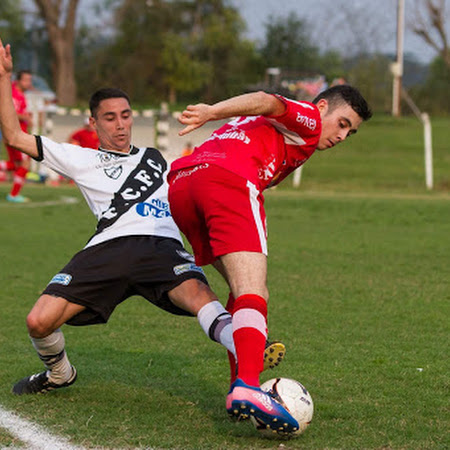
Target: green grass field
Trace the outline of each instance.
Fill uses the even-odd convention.
[[[78,328],[64,326],[68,355],[79,371],[79,380],[69,389],[38,396],[16,397],[9,392],[14,380],[42,369],[26,334],[25,317],[49,279],[85,244],[96,223],[77,190],[69,186],[55,189],[28,185],[24,193],[34,201],[26,206],[9,205],[4,199],[9,185],[0,185],[1,286],[0,299],[0,405],[85,448],[268,449],[441,449],[450,448],[449,370],[450,263],[450,150],[448,146],[448,119],[433,122],[436,191],[427,192],[424,185],[421,125],[411,119],[376,118],[341,149],[313,157],[304,170],[301,189],[293,190],[289,181],[266,196],[269,231],[269,328],[271,337],[285,341],[288,351],[282,366],[262,375],[262,381],[277,375],[298,379],[309,389],[315,402],[315,414],[310,428],[297,439],[286,441],[261,439],[249,422],[234,424],[228,420],[224,406],[229,378],[225,350],[205,337],[195,319],[170,316],[137,297],[120,305],[107,325]],[[208,278],[222,299],[228,293],[220,277],[207,268]],[[18,440],[0,428],[0,447],[20,446]],[[44,206],[40,202],[56,201],[65,196],[76,197],[80,203]]]

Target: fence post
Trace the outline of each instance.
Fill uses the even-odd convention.
[[[424,133],[425,155],[425,168],[426,182],[426,186],[429,190],[433,189],[433,168],[432,145],[432,134],[431,125],[428,113],[422,113],[421,117],[424,125]]]
[[[169,145],[169,113],[168,104],[165,102],[161,103],[161,108],[157,117],[155,143],[156,148],[162,152],[168,151]]]
[[[301,182],[301,178],[302,174],[303,166],[299,166],[294,172],[293,179],[293,187],[299,187]]]

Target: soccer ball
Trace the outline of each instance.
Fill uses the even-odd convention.
[[[275,378],[267,381],[260,386],[262,390],[269,393],[273,398],[286,408],[289,413],[299,422],[299,429],[295,432],[288,435],[290,436],[297,436],[305,430],[311,422],[314,408],[312,399],[309,393],[301,383],[295,380],[286,378]],[[252,417],[250,418],[258,431],[267,436],[275,436],[273,430],[269,430],[262,426]]]

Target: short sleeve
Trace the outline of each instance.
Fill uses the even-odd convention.
[[[286,108],[285,112],[281,115],[277,116],[266,116],[266,119],[280,132],[294,144],[302,145],[302,141],[319,136],[321,131],[321,120],[319,111],[316,105],[310,102],[296,101],[286,98],[280,95],[274,95],[285,104]]]
[[[42,136],[36,136],[41,160],[46,166],[67,177],[74,178],[76,171],[76,162],[74,152],[78,147],[67,143],[57,143],[46,137]]]

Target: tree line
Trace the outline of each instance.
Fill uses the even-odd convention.
[[[294,77],[307,77],[322,74],[330,81],[341,77],[360,88],[376,111],[389,111],[391,106],[392,77],[388,68],[394,57],[379,52],[371,53],[363,51],[350,57],[343,51],[322,51],[311,39],[311,24],[292,12],[287,16],[272,17],[265,25],[265,36],[262,42],[256,43],[245,37],[245,24],[237,9],[226,0],[99,0],[91,2],[98,10],[88,22],[75,26],[79,0],[56,2],[49,0],[33,0],[36,7],[34,12],[26,10],[24,3],[16,0],[1,0],[0,5],[0,31],[3,41],[13,43],[16,68],[35,62],[31,69],[51,80],[61,104],[72,105],[79,99],[86,99],[95,89],[105,86],[117,86],[127,91],[134,102],[145,105],[161,101],[182,102],[197,100],[212,102],[247,90],[254,86],[261,86],[267,67],[277,67]],[[411,93],[421,108],[433,113],[450,113],[450,62],[445,25],[444,7],[445,0],[422,0],[421,18],[414,23],[415,31],[435,48],[436,56],[423,77],[410,87]],[[417,73],[418,63],[407,58],[405,69]],[[111,12],[106,19],[96,18],[104,9]],[[433,35],[433,25],[438,33]]]

